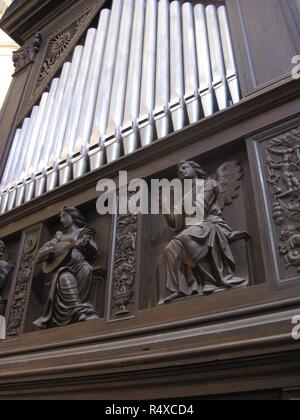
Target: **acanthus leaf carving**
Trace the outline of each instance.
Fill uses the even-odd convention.
[[[28,300],[34,270],[37,257],[38,245],[40,234],[40,226],[35,227],[37,228],[24,233],[21,258],[17,268],[17,276],[13,291],[7,325],[7,336],[16,336],[20,334],[26,308],[26,304]]]
[[[134,296],[134,289],[136,270],[136,253],[137,231],[138,216],[133,214],[126,215],[118,215],[116,246],[113,277],[113,285],[114,289],[113,300],[115,310],[114,313],[115,316],[121,316],[131,314],[128,305],[131,303]]]

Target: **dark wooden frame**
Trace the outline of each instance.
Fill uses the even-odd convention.
[[[170,305],[142,310],[138,309],[138,290],[141,271],[137,270],[136,289],[136,312],[133,317],[107,322],[103,320],[46,331],[25,334],[0,344],[0,398],[123,398],[171,398],[232,394],[278,390],[283,399],[290,394],[296,395],[300,382],[299,343],[291,339],[292,317],[299,314],[300,296],[299,279],[281,283],[277,281],[274,262],[270,249],[274,245],[262,190],[264,185],[260,176],[255,147],[256,143],[298,125],[300,120],[300,83],[290,77],[288,64],[284,72],[264,83],[253,83],[253,67],[259,58],[250,64],[251,55],[256,53],[244,40],[245,30],[240,19],[240,3],[248,0],[226,0],[228,9],[243,92],[245,97],[239,104],[172,135],[49,193],[0,217],[0,236],[5,238],[39,224],[57,215],[62,206],[70,203],[79,207],[97,199],[96,184],[100,178],[117,178],[118,172],[126,167],[129,172],[129,179],[150,177],[176,166],[178,161],[204,157],[230,150],[244,149],[249,162],[256,215],[260,216],[258,245],[262,251],[264,279],[251,287],[222,293],[216,297],[192,297]],[[1,168],[8,152],[12,133],[20,119],[28,98],[27,93],[34,84],[33,72],[43,62],[44,46],[34,65],[29,66],[16,75],[0,121],[0,129],[3,135],[0,146]],[[48,39],[56,26],[36,19],[52,2],[46,1],[42,10],[40,0],[27,0],[28,8],[22,12],[21,6],[4,18],[3,27],[20,41],[25,42],[45,24],[43,35]],[[289,22],[290,41],[293,46],[300,36],[288,8],[283,7],[284,18]],[[69,1],[65,0],[51,15],[51,19],[61,13],[65,13],[56,21],[61,23],[68,14]],[[260,77],[264,60],[262,56],[255,72]],[[275,73],[283,68],[279,62]],[[29,28],[31,21],[37,23]]]

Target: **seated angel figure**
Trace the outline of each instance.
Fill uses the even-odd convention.
[[[196,162],[181,162],[178,166],[178,177],[183,181],[187,179],[195,180],[199,179],[204,180],[204,220],[194,225],[186,225],[186,219],[188,215],[183,211],[181,215],[172,213],[166,216],[169,226],[178,234],[167,246],[165,250],[166,264],[166,277],[167,289],[173,293],[158,303],[162,304],[170,302],[178,298],[200,293],[209,294],[221,289],[235,287],[246,284],[246,280],[235,275],[236,264],[231,249],[230,242],[243,232],[233,232],[222,216],[222,211],[225,205],[232,203],[234,197],[238,196],[237,190],[240,188],[241,168],[238,162],[228,162],[219,168],[216,175],[216,179],[210,178],[202,168]]]

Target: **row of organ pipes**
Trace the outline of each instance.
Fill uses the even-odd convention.
[[[30,115],[16,131],[1,182],[1,195],[0,212],[4,213],[85,174],[166,136],[232,105],[240,101],[240,90],[227,14],[225,6],[205,5],[198,3],[163,0],[114,0],[111,9],[103,9],[100,13],[98,28],[88,29],[84,45],[76,46],[71,62],[64,63],[60,76],[53,79],[50,89],[42,95],[39,105],[34,106]]]

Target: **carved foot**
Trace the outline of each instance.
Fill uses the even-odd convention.
[[[214,293],[217,289],[217,287],[212,284],[206,284],[203,289],[203,294],[208,295]]]
[[[170,303],[177,299],[181,298],[185,296],[184,294],[180,292],[175,292],[177,293],[174,293],[168,297],[164,299],[161,299],[158,303],[158,305],[161,305]]]
[[[233,277],[228,280],[228,282],[230,287],[235,287],[240,286],[246,283],[246,279],[239,277]]]
[[[80,315],[78,320],[79,322],[83,322],[92,320],[96,320],[100,318],[95,314],[89,315],[81,314],[83,315]]]
[[[243,231],[234,231],[236,232],[232,232],[228,238],[230,242],[235,242],[241,240],[247,240],[251,237],[250,236],[247,232]]]
[[[98,315],[94,314],[94,315],[87,316],[85,320],[85,321],[98,320],[100,319]]]

